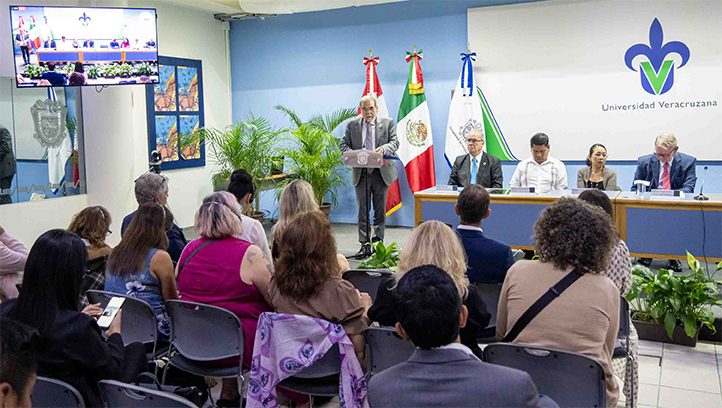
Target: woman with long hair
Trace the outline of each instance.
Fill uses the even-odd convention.
[[[164,304],[165,300],[178,299],[178,292],[173,270],[173,263],[167,251],[168,239],[166,232],[172,224],[172,216],[162,205],[150,202],[140,206],[129,225],[121,241],[109,257],[106,270],[105,290],[141,299],[149,303],[153,309],[158,323],[159,340],[167,340],[170,333],[168,316]]]
[[[106,237],[109,233],[112,220],[108,210],[101,206],[92,206],[84,209],[74,216],[68,228],[68,232],[73,232],[81,238],[86,246],[88,253],[88,258],[87,269],[82,279],[81,286],[81,291],[79,301],[79,308],[82,309],[88,305],[87,290],[103,290],[105,283],[105,273],[106,263],[112,249],[105,241]]]
[[[98,315],[103,311],[95,305],[78,312],[78,300],[81,282],[87,259],[86,245],[78,236],[65,230],[55,229],[41,235],[31,249],[26,263],[22,290],[18,298],[0,304],[0,313],[38,330],[47,345],[38,357],[38,374],[67,382],[78,389],[88,407],[103,407],[97,383],[101,379],[112,379],[128,382],[133,381],[140,372],[147,370],[145,347],[140,343],[133,343],[124,347],[121,335],[121,311],[117,315],[106,332],[107,340],[101,335],[101,330],[91,315]]]

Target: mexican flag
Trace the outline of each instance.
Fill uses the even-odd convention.
[[[461,53],[462,69],[452,98],[447,125],[445,147],[445,158],[450,168],[457,157],[467,153],[466,138],[469,132],[476,130],[481,132],[485,139],[484,151],[499,158],[503,161],[517,160],[511,152],[492,114],[480,89],[476,88],[472,63],[475,59],[477,53]]]
[[[436,186],[433,147],[433,140],[430,122],[430,117],[423,86],[423,78],[420,64],[423,54],[421,50],[417,53],[415,49],[413,53],[407,52],[406,62],[411,62],[408,81],[402,99],[398,114],[397,133],[399,140],[399,147],[397,154],[404,165],[410,189],[413,193]]]
[[[377,98],[378,106],[377,117],[382,118],[390,118],[384,96],[377,75],[376,66],[379,62],[379,57],[369,58],[364,57],[363,62],[366,67],[366,85],[362,97],[370,94]],[[398,178],[389,188],[387,193],[386,212],[387,217],[401,207],[401,199]],[[360,115],[360,107],[358,112]]]
[[[40,36],[40,28],[37,26],[33,16],[31,16],[31,21],[29,30],[30,46],[36,50],[40,48],[41,43]]]

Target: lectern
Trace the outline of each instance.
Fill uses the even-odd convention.
[[[344,165],[354,168],[358,168],[364,172],[372,172],[374,169],[382,167],[385,163],[384,156],[380,153],[375,152],[368,150],[361,149],[359,150],[351,150],[343,154],[343,161]],[[364,184],[366,207],[365,218],[367,231],[366,232],[366,242],[363,244],[367,249],[371,239],[370,231],[371,227],[370,218],[369,214],[371,205],[368,183],[368,177],[364,177]]]

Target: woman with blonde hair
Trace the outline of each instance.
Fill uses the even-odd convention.
[[[111,217],[107,209],[101,206],[92,206],[84,209],[74,216],[67,230],[79,236],[83,241],[88,252],[88,260],[86,268],[81,284],[81,290],[79,302],[79,310],[83,310],[89,303],[87,297],[87,290],[103,290],[105,283],[105,269],[108,258],[113,248],[105,243],[106,236],[110,233],[109,229],[112,222]]]
[[[477,333],[488,325],[491,317],[475,286],[471,285],[466,274],[467,268],[464,249],[456,233],[448,226],[442,222],[433,220],[425,222],[415,229],[401,252],[399,266],[396,276],[380,284],[375,302],[369,311],[369,317],[372,321],[376,321],[383,326],[395,326],[397,319],[394,311],[393,294],[397,281],[413,268],[425,265],[433,265],[442,269],[453,279],[461,297],[469,312],[467,323],[460,331],[461,343],[466,346],[476,355],[481,358],[481,350],[477,344]]]

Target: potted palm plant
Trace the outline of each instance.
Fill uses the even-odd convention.
[[[342,165],[342,154],[339,148],[340,140],[331,133],[344,121],[357,115],[357,110],[353,108],[343,108],[325,116],[317,114],[312,116],[307,122],[303,122],[294,111],[278,104],[276,109],[284,113],[293,123],[294,127],[288,130],[290,134],[289,145],[279,151],[288,160],[290,177],[279,184],[277,190],[278,197],[287,183],[297,178],[308,182],[313,188],[316,200],[324,213],[328,215],[332,206],[337,204],[338,187],[346,185],[345,173],[349,170]],[[323,202],[328,192],[331,202]]]
[[[235,169],[245,169],[252,177],[258,191],[260,182],[271,175],[271,168],[276,152],[276,147],[281,132],[272,127],[269,121],[262,117],[256,117],[251,114],[247,120],[229,126],[223,130],[211,128],[205,128],[198,130],[211,154],[211,160],[218,166],[219,170],[213,174],[212,179],[214,186],[214,191],[224,190],[228,187],[230,176]],[[259,200],[255,199],[255,212],[261,216]]]

